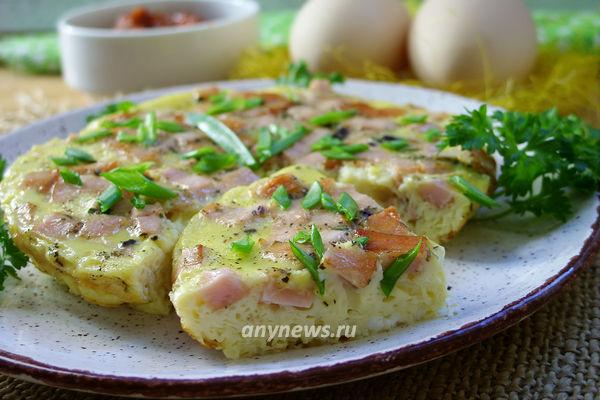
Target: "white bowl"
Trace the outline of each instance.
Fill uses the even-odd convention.
[[[58,23],[63,74],[65,81],[74,88],[97,94],[113,94],[119,92],[128,92],[173,85],[221,79],[225,78],[237,61],[242,51],[258,43],[258,3],[249,0],[138,0],[106,4],[78,9],[64,15]],[[126,30],[111,29],[115,19],[139,4],[153,12],[189,12],[205,17],[207,21],[190,26]]]

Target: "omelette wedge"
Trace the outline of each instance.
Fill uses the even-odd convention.
[[[446,287],[442,264],[444,248],[423,236],[413,234],[401,220],[394,207],[383,208],[371,198],[358,192],[350,185],[337,183],[314,168],[300,165],[285,168],[250,185],[231,189],[193,218],[183,232],[174,252],[174,282],[171,299],[185,331],[205,346],[221,350],[229,358],[246,357],[303,345],[338,342],[347,338],[333,334],[341,328],[350,327],[355,336],[360,337],[434,316],[445,301]],[[320,326],[332,335],[306,334],[270,337],[249,334],[246,330],[279,327],[308,329]],[[414,258],[395,277],[393,271],[411,250]],[[323,196],[327,199],[337,199],[337,210],[328,200],[320,201]],[[302,254],[316,262],[307,266]]]

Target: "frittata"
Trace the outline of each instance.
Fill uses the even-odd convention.
[[[246,357],[305,344],[336,342],[345,339],[334,334],[341,327],[351,327],[356,338],[435,315],[446,299],[445,281],[442,265],[444,249],[425,237],[412,234],[399,217],[395,207],[383,208],[371,198],[356,191],[351,185],[337,183],[317,170],[304,165],[287,167],[273,175],[246,186],[231,189],[215,202],[208,205],[192,219],[182,234],[174,253],[174,283],[171,298],[185,331],[205,346],[222,350],[228,358]],[[286,326],[293,331],[294,327],[327,326],[330,335],[316,337],[312,334],[266,336],[245,334],[246,328],[259,326],[271,328]],[[405,264],[406,271],[396,276],[391,275],[399,258],[413,249],[415,260]],[[344,205],[342,211],[330,207],[316,195],[314,187],[320,187],[319,193]],[[315,262],[312,269],[302,254]]]

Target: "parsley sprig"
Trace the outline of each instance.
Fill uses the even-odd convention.
[[[303,87],[308,87],[310,83],[313,79],[324,79],[328,80],[333,84],[338,83],[342,83],[346,80],[340,72],[324,73],[314,73],[310,71],[306,62],[304,61],[299,61],[295,63],[290,63],[286,74],[278,78],[277,83],[281,85],[287,85]]]
[[[488,117],[487,108],[484,104],[479,109],[454,117],[446,129],[446,136],[440,144],[441,149],[447,146],[460,146],[468,150],[482,150],[490,154],[498,153],[503,159],[495,197],[501,195],[507,196],[511,211],[519,214],[532,213],[537,216],[547,214],[564,221],[572,214],[572,204],[569,196],[572,192],[586,194],[590,194],[597,190],[600,183],[600,131],[591,127],[575,116],[560,116],[555,108],[541,113],[528,113],[496,111]]]
[[[7,277],[11,276],[18,279],[16,271],[24,267],[28,263],[28,258],[24,253],[19,250],[12,240],[3,219],[3,213],[0,209],[0,291],[4,290],[4,283]],[[0,156],[0,181],[4,175],[4,171],[6,164],[6,160]]]

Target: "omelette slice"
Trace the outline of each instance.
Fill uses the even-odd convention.
[[[383,208],[371,198],[358,192],[350,185],[337,183],[314,168],[299,165],[285,168],[248,186],[235,187],[207,206],[191,220],[181,236],[174,252],[173,289],[170,296],[184,330],[206,347],[222,350],[227,358],[246,357],[303,345],[337,342],[346,339],[347,329],[358,338],[433,316],[444,303],[446,295],[445,276],[442,268],[443,248],[425,237],[413,234],[402,221],[394,207]],[[269,331],[276,327],[301,332],[294,335],[260,333],[261,329]],[[328,335],[310,333],[310,327],[326,327]]]
[[[467,151],[457,148],[438,149],[446,125],[451,117],[447,114],[434,112],[408,104],[401,106],[342,95],[333,91],[328,81],[314,80],[308,88],[279,87],[256,91],[240,92],[210,88],[194,93],[195,102],[184,102],[186,109],[212,114],[229,126],[260,156],[262,150],[261,136],[270,135],[272,141],[295,135],[300,125],[309,132],[294,144],[266,160],[262,170],[273,171],[291,164],[305,164],[320,168],[337,181],[353,184],[359,191],[376,199],[380,204],[394,206],[413,231],[439,242],[446,242],[458,233],[479,206],[450,183],[455,176],[462,178],[483,193],[492,193],[495,182],[496,165],[492,158],[480,151]],[[256,98],[264,99],[259,106],[248,108],[231,104],[242,104]]]
[[[78,135],[64,139],[54,139],[47,143],[33,148],[14,162],[0,186],[0,198],[10,232],[17,246],[29,255],[34,265],[67,286],[71,292],[94,304],[111,307],[127,304],[150,313],[165,314],[171,311],[168,295],[171,285],[172,250],[187,221],[204,205],[231,187],[250,183],[258,178],[251,170],[236,165],[207,174],[194,171],[196,161],[182,155],[213,144],[202,132],[184,123],[178,112],[148,113],[136,109],[95,121]],[[138,194],[124,188],[116,194],[112,183],[106,176],[116,173],[136,180],[151,188]],[[145,127],[149,115],[156,125],[151,143],[137,141],[139,126]],[[101,200],[104,196],[106,203],[113,201],[107,209],[102,209]]]

